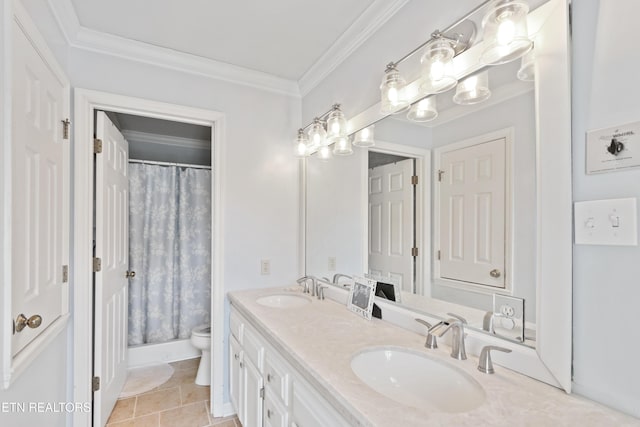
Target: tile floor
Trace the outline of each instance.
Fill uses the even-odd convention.
[[[199,358],[187,360],[171,363],[174,369],[174,374],[168,381],[152,390],[135,396],[118,400],[108,422],[107,427],[206,427],[210,426],[221,427],[242,427],[237,417],[212,418],[209,409],[209,386],[198,386],[194,382],[199,362]]]

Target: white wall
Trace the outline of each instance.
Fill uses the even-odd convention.
[[[629,197],[640,197],[640,169],[594,175],[585,175],[585,132],[591,130],[640,120],[640,88],[637,82],[640,58],[636,39],[629,35],[637,26],[637,18],[640,14],[640,4],[634,0],[600,1],[573,1],[573,157],[574,201]],[[640,371],[638,367],[640,311],[638,307],[640,303],[640,247],[587,246],[574,245],[574,321],[573,330],[575,391],[640,417]]]

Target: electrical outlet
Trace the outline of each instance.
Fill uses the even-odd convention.
[[[270,260],[268,259],[262,259],[261,262],[260,267],[260,271],[261,275],[270,275]]]
[[[515,314],[515,310],[512,306],[508,305],[505,304],[500,307],[500,311],[504,316],[509,317],[509,318],[514,316]]]
[[[336,271],[336,257],[329,257],[328,260],[328,270],[331,271]]]

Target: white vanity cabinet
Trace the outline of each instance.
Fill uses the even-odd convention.
[[[259,334],[232,306],[230,320],[230,397],[243,427],[282,427],[345,426],[349,425],[337,412],[286,360],[285,356],[274,350],[268,342],[268,337]]]

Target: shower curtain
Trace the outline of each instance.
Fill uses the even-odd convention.
[[[171,340],[189,338],[193,327],[210,321],[211,236],[211,171],[184,167],[130,163],[129,263],[136,276],[129,281],[128,341],[129,345],[166,342]]]

